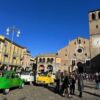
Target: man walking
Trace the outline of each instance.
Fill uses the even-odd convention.
[[[80,73],[78,76],[78,87],[79,93],[79,97],[82,97],[82,92],[84,87],[83,80],[83,75]]]
[[[61,75],[61,71],[59,69],[58,72],[56,74],[56,92],[59,93],[60,93],[60,85]]]

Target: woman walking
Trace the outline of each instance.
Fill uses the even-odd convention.
[[[74,95],[75,89],[75,84],[76,82],[75,77],[76,76],[72,75],[70,81],[70,94],[73,95]]]
[[[64,80],[62,86],[62,94],[64,97],[66,93],[68,97],[70,97],[69,88],[69,86],[70,84],[68,75],[67,74],[64,78]]]

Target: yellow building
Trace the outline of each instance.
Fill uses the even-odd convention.
[[[11,40],[8,39],[3,36],[0,35],[0,67],[9,66],[9,68],[12,68],[16,66],[17,67],[18,66],[22,66],[23,56],[23,50],[24,48],[23,47],[19,45],[14,42],[12,44]]]

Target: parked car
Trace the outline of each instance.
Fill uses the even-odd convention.
[[[51,76],[47,74],[49,73],[39,73],[37,76],[36,80],[36,84],[40,84],[45,85],[53,84],[54,82],[54,78]]]
[[[17,72],[11,71],[6,71],[2,73],[2,76],[0,76],[0,89],[2,89],[3,90],[5,94],[7,94],[11,88],[18,87],[23,88],[24,86],[24,81],[15,73]]]
[[[31,86],[34,81],[34,77],[33,72],[29,71],[24,71],[20,73],[22,74],[20,75],[21,79],[22,79],[26,82],[24,83],[30,83]]]

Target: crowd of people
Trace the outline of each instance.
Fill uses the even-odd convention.
[[[79,93],[79,97],[82,97],[82,92],[84,88],[84,80],[94,80],[96,84],[96,88],[99,89],[100,89],[100,73],[91,74],[81,73],[76,74],[75,72],[68,74],[67,71],[64,71],[63,73],[59,70],[56,74],[56,89],[55,87],[56,93],[62,94],[60,95],[64,96],[67,95],[69,97],[73,97],[71,96],[75,94],[75,88],[76,84],[78,88]],[[77,84],[76,83],[77,80]]]
[[[71,96],[75,94],[75,87],[76,81],[78,78],[78,83],[79,97],[82,97],[82,92],[84,84],[83,83],[83,76],[84,75],[80,74],[78,76],[74,73],[68,74],[65,70],[62,74],[60,70],[59,70],[56,74],[56,88],[55,88],[57,93],[61,94],[63,96],[67,95],[67,97],[73,97]]]
[[[95,81],[96,85],[96,89],[100,89],[100,71],[99,73],[97,72],[95,73],[88,73],[90,74],[84,73],[83,76],[84,80],[88,80],[92,82],[93,81]]]

